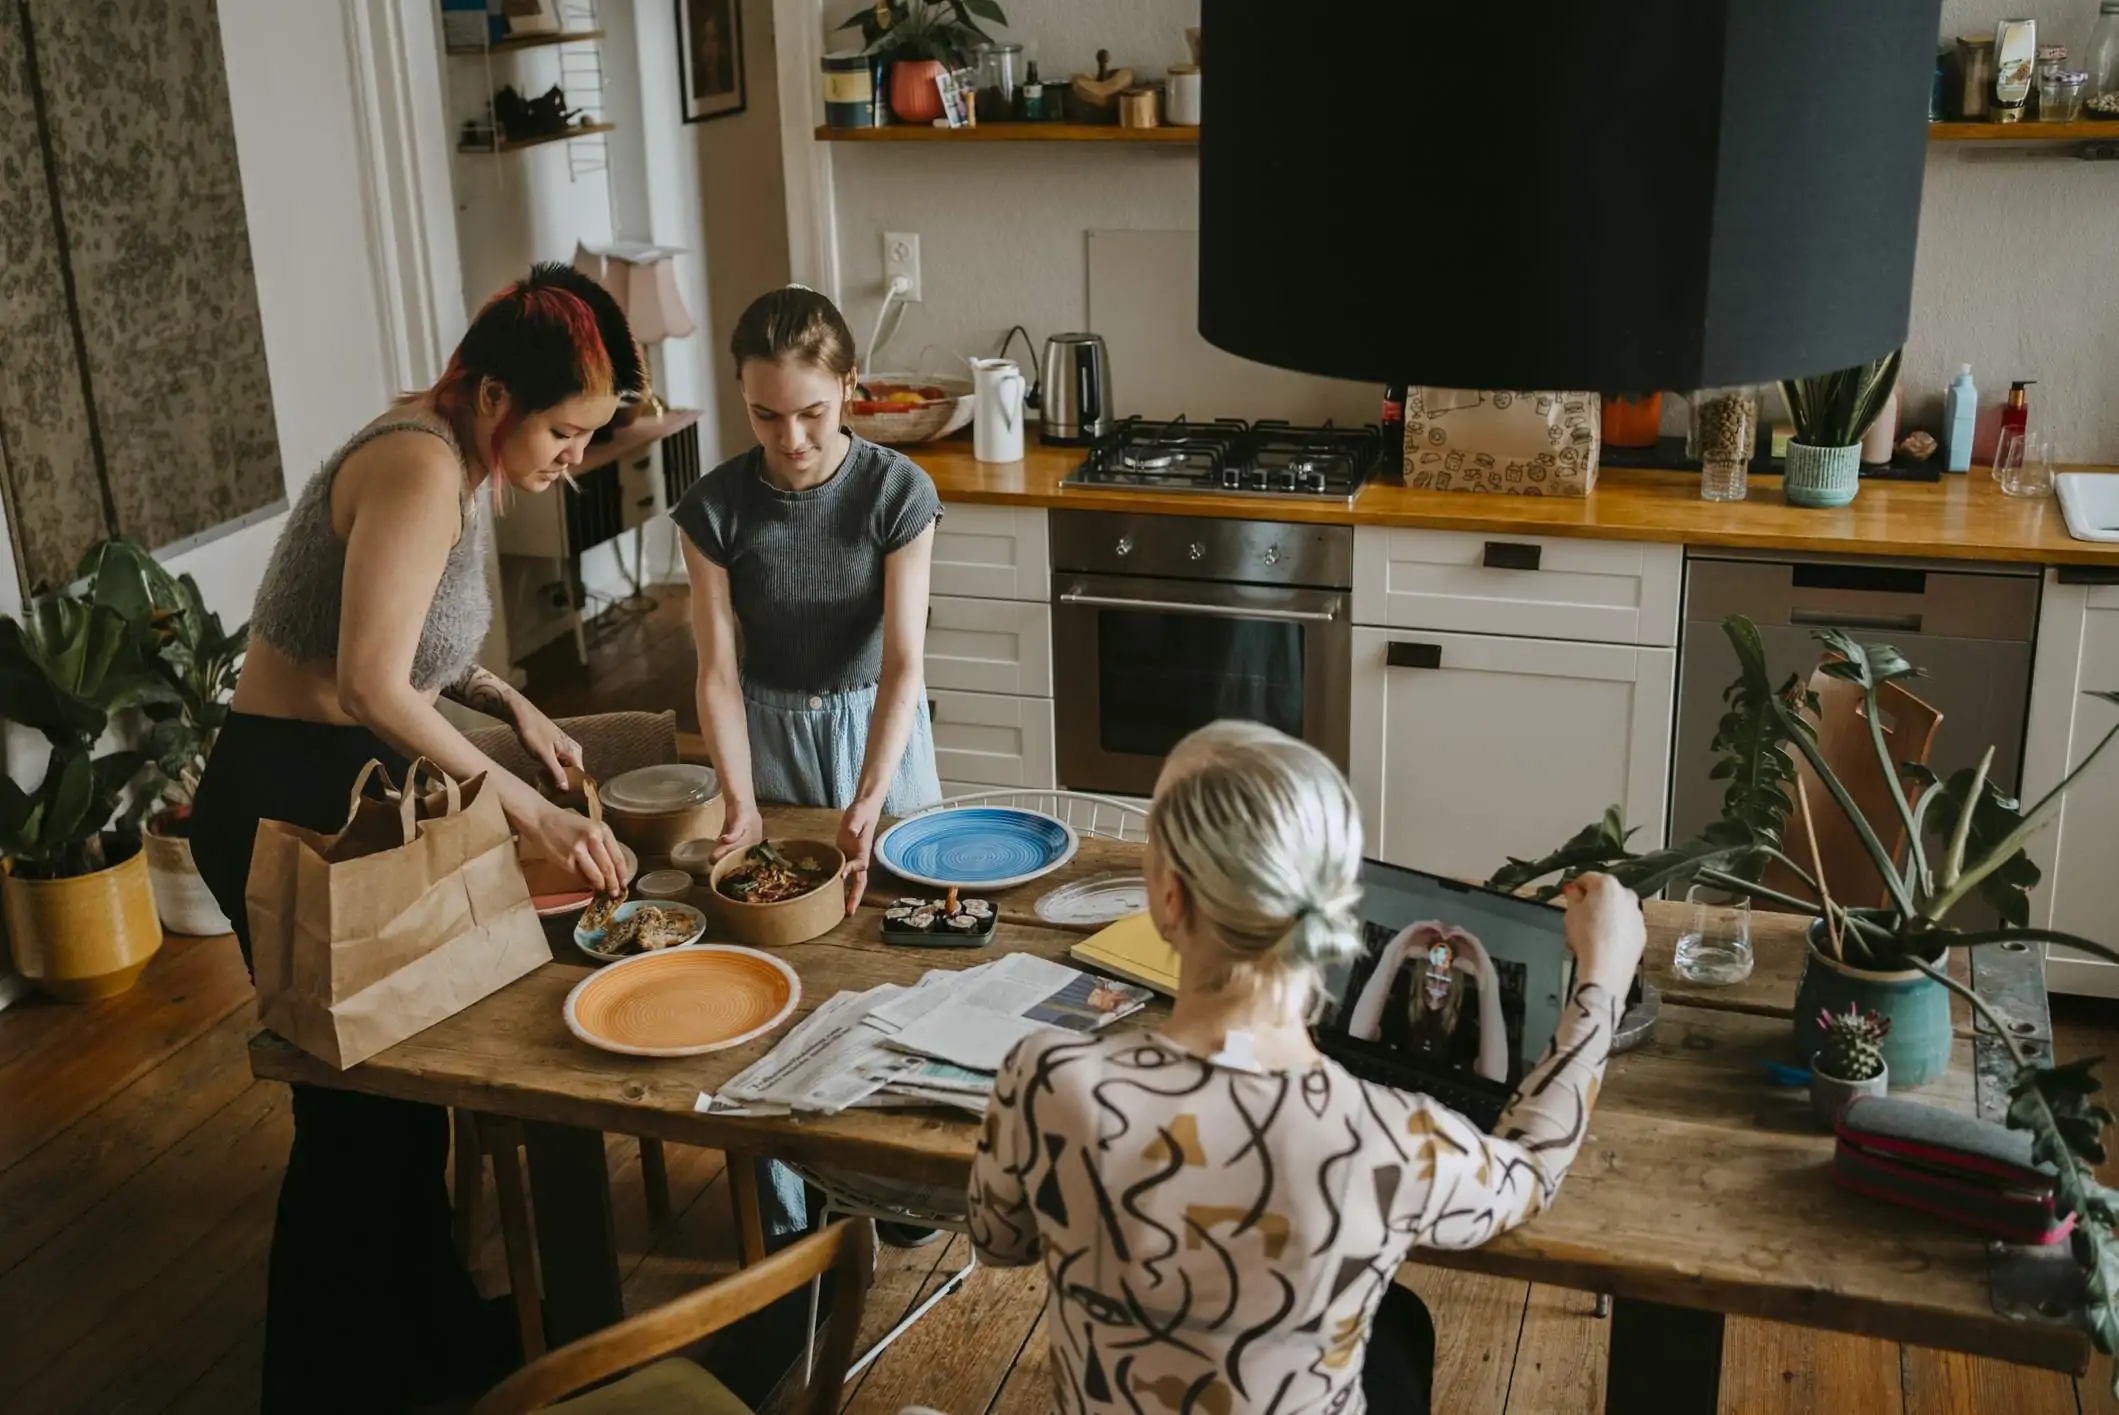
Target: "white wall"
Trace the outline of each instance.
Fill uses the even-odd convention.
[[[1036,336],[1081,325],[1088,303],[1084,232],[1097,229],[1196,229],[1196,158],[1188,151],[1089,145],[949,147],[835,144],[830,151],[841,298],[857,334],[865,338],[882,291],[880,233],[890,229],[921,233],[925,300],[909,312],[885,362],[940,369],[955,355],[992,351],[1009,325],[1021,322]],[[2012,378],[2034,378],[2033,417],[2073,460],[2119,462],[2119,401],[2109,396],[2119,369],[2119,282],[2108,271],[2119,228],[2119,163],[2084,163],[2062,152],[2024,154],[1957,142],[1930,147],[1904,382],[1913,417],[1939,421],[1941,389],[1961,362],[1972,362],[1985,402],[1997,405]],[[1028,45],[1048,80],[1091,68],[1098,44],[1138,71],[1158,74],[1185,55],[1183,28],[1199,23],[1199,0],[1016,0],[1007,35]],[[2079,57],[2098,9],[2093,0],[2031,0],[2011,10],[2040,20],[2042,41],[2068,43]],[[1997,11],[1983,0],[1944,0],[1942,34],[1991,30]],[[818,7],[827,48],[846,47],[848,35],[828,33],[853,7],[841,0]],[[1682,429],[1682,410],[1666,399],[1670,430]],[[1124,408],[1126,368],[1117,366],[1118,395]]]

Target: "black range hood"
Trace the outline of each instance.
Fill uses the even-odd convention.
[[[1200,333],[1216,346],[1259,363],[1374,383],[1508,389],[1679,390],[1768,381],[1849,367],[1903,344],[1907,330],[1940,0],[1545,0],[1501,6],[1416,0],[1203,0],[1204,117],[1200,147]]]

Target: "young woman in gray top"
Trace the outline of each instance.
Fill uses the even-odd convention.
[[[730,346],[758,446],[707,473],[672,512],[685,534],[698,662],[697,699],[702,732],[720,776],[727,817],[716,857],[756,844],[762,835],[759,800],[843,810],[838,843],[849,859],[849,906],[860,901],[878,818],[930,806],[941,797],[922,678],[933,529],[942,509],[930,477],[905,456],[862,440],[841,424],[856,383],[852,336],[830,300],[801,286],[791,286],[758,298],[739,319]]]
[[[539,266],[477,315],[436,387],[396,405],[330,457],[291,510],[259,591],[241,680],[196,797],[190,836],[199,871],[249,954],[246,888],[257,822],[268,817],[327,832],[343,826],[352,782],[369,759],[381,759],[399,780],[407,757],[425,756],[461,779],[485,772],[515,828],[595,881],[620,879],[613,839],[583,816],[560,810],[477,751],[433,706],[440,693],[512,722],[528,751],[555,773],[580,753],[545,715],[473,660],[487,629],[484,491],[543,491],[581,462],[589,435],[612,417],[620,395],[644,387],[641,357],[619,307],[603,289],[564,266]],[[478,1393],[511,1367],[509,1319],[484,1307],[452,1243],[444,1177],[450,1129],[442,1107],[295,1085],[293,1142],[278,1203],[268,1274],[262,1410],[384,1412]]]

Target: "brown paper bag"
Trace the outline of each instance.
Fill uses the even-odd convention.
[[[392,790],[379,762],[370,762],[353,787],[346,826],[329,836],[272,820],[260,822],[246,894],[262,1025],[343,1070],[445,1019],[549,961],[550,955],[499,800],[484,776],[457,784],[422,761],[412,764],[403,793]],[[425,774],[440,782],[442,789],[422,796],[416,784]],[[379,775],[386,791],[382,800],[366,794],[366,786]]]
[[[1584,497],[1594,488],[1599,461],[1602,399],[1594,392],[1521,392],[1415,387],[1408,389],[1405,405],[1404,480],[1407,487],[1540,496]]]

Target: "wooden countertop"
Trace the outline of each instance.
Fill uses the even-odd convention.
[[[967,438],[905,449],[933,478],[944,501],[1455,530],[1470,532],[1644,541],[1728,548],[2049,564],[2119,565],[2119,545],[2081,542],[2069,535],[2057,500],[2004,497],[1983,469],[1931,483],[1866,481],[1853,505],[1840,510],[1810,510],[1785,504],[1778,477],[1753,477],[1749,500],[1729,505],[1699,499],[1696,473],[1606,469],[1589,498],[1550,498],[1415,490],[1383,484],[1366,487],[1353,506],[1215,495],[1067,488],[1058,484],[1080,462],[1080,450],[1032,445],[1021,463],[987,464],[976,462]]]

